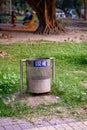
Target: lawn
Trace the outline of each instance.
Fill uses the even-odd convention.
[[[63,105],[64,104],[69,107],[74,107],[86,105],[87,101],[87,88],[82,85],[83,82],[87,82],[87,43],[78,43],[80,44],[74,43],[66,43],[68,42],[63,43],[51,42],[40,40],[42,41],[30,41],[22,43],[8,44],[0,44],[0,50],[1,50],[7,53],[8,55],[4,57],[0,57],[0,104],[0,115],[3,116],[17,116],[21,115],[22,112],[27,113],[29,114],[44,110],[44,105],[43,105],[42,109],[38,107],[33,109],[30,107],[26,105],[20,104],[20,102],[14,101],[14,97],[9,98],[9,95],[19,90],[20,83],[20,59],[24,59],[32,57],[37,57],[35,58],[42,57],[54,57],[55,59],[55,83],[51,85],[51,94],[55,95],[60,97],[61,99],[60,106],[61,104]],[[6,97],[7,97],[14,102],[14,106],[6,104]],[[59,105],[59,101],[58,104],[53,104],[50,106],[55,106]],[[45,106],[48,109],[49,106]],[[24,83],[26,86],[25,82]]]

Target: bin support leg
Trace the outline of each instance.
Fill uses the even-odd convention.
[[[52,61],[52,82],[55,83],[55,59],[53,57],[49,59]]]
[[[26,62],[26,59],[22,59],[21,61],[20,59],[20,97],[22,95],[23,89],[23,62]]]

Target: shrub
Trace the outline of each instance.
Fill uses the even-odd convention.
[[[4,93],[7,94],[12,93],[13,90],[14,92],[16,85],[17,83],[18,85],[18,80],[19,80],[17,76],[14,72],[10,73],[6,72],[8,73],[4,73],[0,72],[0,93]]]

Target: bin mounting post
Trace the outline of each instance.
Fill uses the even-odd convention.
[[[22,59],[21,61],[20,59],[20,95],[22,95],[23,89],[23,62],[26,62],[26,59]]]
[[[54,84],[55,82],[55,59],[56,58],[52,57],[50,59],[52,63],[52,80]]]

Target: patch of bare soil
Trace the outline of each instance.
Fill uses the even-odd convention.
[[[34,107],[39,106],[37,105],[43,104],[48,105],[52,103],[56,103],[61,100],[60,99],[58,96],[51,95],[50,93],[34,94],[33,93],[29,94],[25,93],[25,92],[24,90],[23,94],[20,95],[20,92],[14,94],[14,97],[15,95],[16,99],[22,101],[20,102],[24,102],[28,104],[29,106]]]
[[[86,89],[87,87],[87,81],[82,81],[81,83]]]
[[[0,57],[8,56],[9,55],[5,52],[0,50]]]
[[[13,37],[9,34],[10,33],[5,32],[1,33],[0,34],[0,39],[8,39]]]
[[[32,96],[21,98],[21,101],[26,102],[29,106],[33,107],[37,106],[41,104],[49,105],[51,103],[57,103],[59,99],[59,97],[52,95],[38,95],[34,96],[35,95]]]

